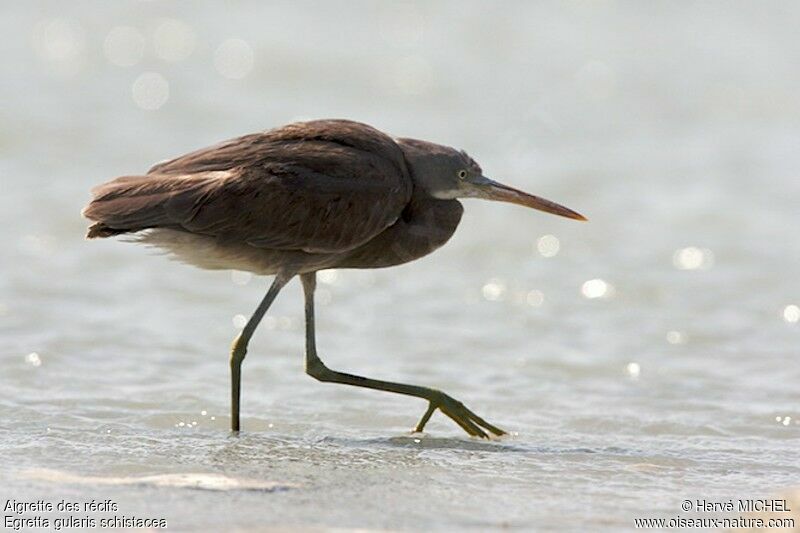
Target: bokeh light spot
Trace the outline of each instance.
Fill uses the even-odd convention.
[[[531,306],[537,307],[542,305],[544,302],[544,294],[540,291],[535,289],[528,292],[526,296],[526,303]]]
[[[791,304],[786,306],[783,310],[782,315],[783,319],[788,323],[800,323],[800,306],[793,304]]]
[[[684,344],[686,341],[686,337],[685,333],[676,330],[672,330],[667,332],[666,337],[667,342],[674,345],[680,344]]]
[[[244,40],[237,38],[231,38],[222,42],[216,50],[214,54],[214,65],[219,74],[228,79],[241,79],[247,76],[254,66],[254,52],[250,45]]]
[[[79,25],[71,21],[63,19],[53,19],[40,22],[34,29],[34,48],[40,57],[48,63],[52,71],[57,74],[69,76],[76,75],[83,65],[86,43],[85,32]]]
[[[161,74],[153,72],[147,72],[140,75],[134,82],[132,86],[132,97],[136,105],[142,109],[147,110],[156,110],[162,107],[166,103],[169,98],[169,83]]]
[[[704,248],[700,248],[692,246],[690,247],[682,248],[675,251],[673,255],[673,265],[680,270],[706,270],[712,267],[714,263],[714,256],[711,250]]]
[[[232,321],[234,328],[239,329],[243,329],[247,323],[247,317],[241,314],[237,314],[233,316]]]
[[[614,295],[614,287],[604,280],[600,279],[593,279],[584,282],[581,288],[581,292],[585,298],[590,299],[608,298]]]
[[[504,299],[507,289],[505,284],[501,279],[493,278],[484,284],[482,288],[482,294],[485,299],[489,301],[498,301]]]
[[[556,256],[560,249],[560,241],[555,235],[544,235],[537,240],[537,251],[544,257],[548,258]]]

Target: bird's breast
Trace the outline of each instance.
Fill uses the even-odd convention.
[[[429,254],[447,242],[456,230],[463,213],[463,206],[456,200],[440,200],[429,197],[418,197],[414,196],[395,223],[371,240],[341,257],[336,266],[343,268],[381,268],[409,262]]]

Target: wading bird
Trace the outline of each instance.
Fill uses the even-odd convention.
[[[180,260],[205,269],[233,269],[276,276],[263,300],[233,343],[230,354],[232,431],[239,431],[241,368],[250,338],[280,290],[293,276],[299,276],[304,290],[306,331],[306,372],[319,381],[346,384],[423,398],[429,405],[414,431],[421,432],[437,408],[473,436],[501,435],[505,432],[482,419],[454,398],[435,389],[367,378],[329,369],[317,355],[314,324],[314,296],[317,270],[340,268],[379,268],[402,264],[424,256],[442,246],[454,233],[464,210],[458,198],[480,198],[509,202],[582,221],[585,217],[565,207],[485,178],[479,165],[463,151],[420,140],[391,137],[367,125],[347,120],[321,120],[291,124],[264,132],[244,136],[155,165],[145,176],[123,176],[96,187],[83,215],[93,221],[86,238],[101,238],[136,233],[134,240],[164,249]]]

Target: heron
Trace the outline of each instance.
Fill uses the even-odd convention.
[[[411,396],[427,401],[427,409],[412,431],[421,433],[437,409],[472,437],[486,438],[506,434],[448,394],[434,388],[380,380],[333,370],[323,363],[316,348],[314,299],[317,271],[329,269],[372,269],[399,265],[426,256],[446,243],[454,233],[464,213],[460,198],[480,198],[512,203],[577,220],[586,220],[581,214],[556,203],[486,178],[480,166],[464,151],[422,140],[392,137],[371,126],[351,120],[331,119],[299,122],[240,137],[154,165],[145,175],[122,176],[97,186],[82,214],[94,223],[88,228],[87,239],[120,236],[163,250],[177,260],[205,269],[231,269],[275,277],[262,300],[230,348],[231,406],[231,431],[240,432],[241,369],[252,335],[282,288],[295,276],[300,279],[305,297],[305,373],[322,382],[337,383]]]

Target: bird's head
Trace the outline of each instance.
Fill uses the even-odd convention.
[[[439,199],[480,198],[513,203],[577,220],[587,220],[580,214],[554,202],[524,192],[495,181],[484,176],[481,167],[463,151],[449,147],[419,140],[402,138],[397,140],[408,162],[415,181],[432,196]]]

